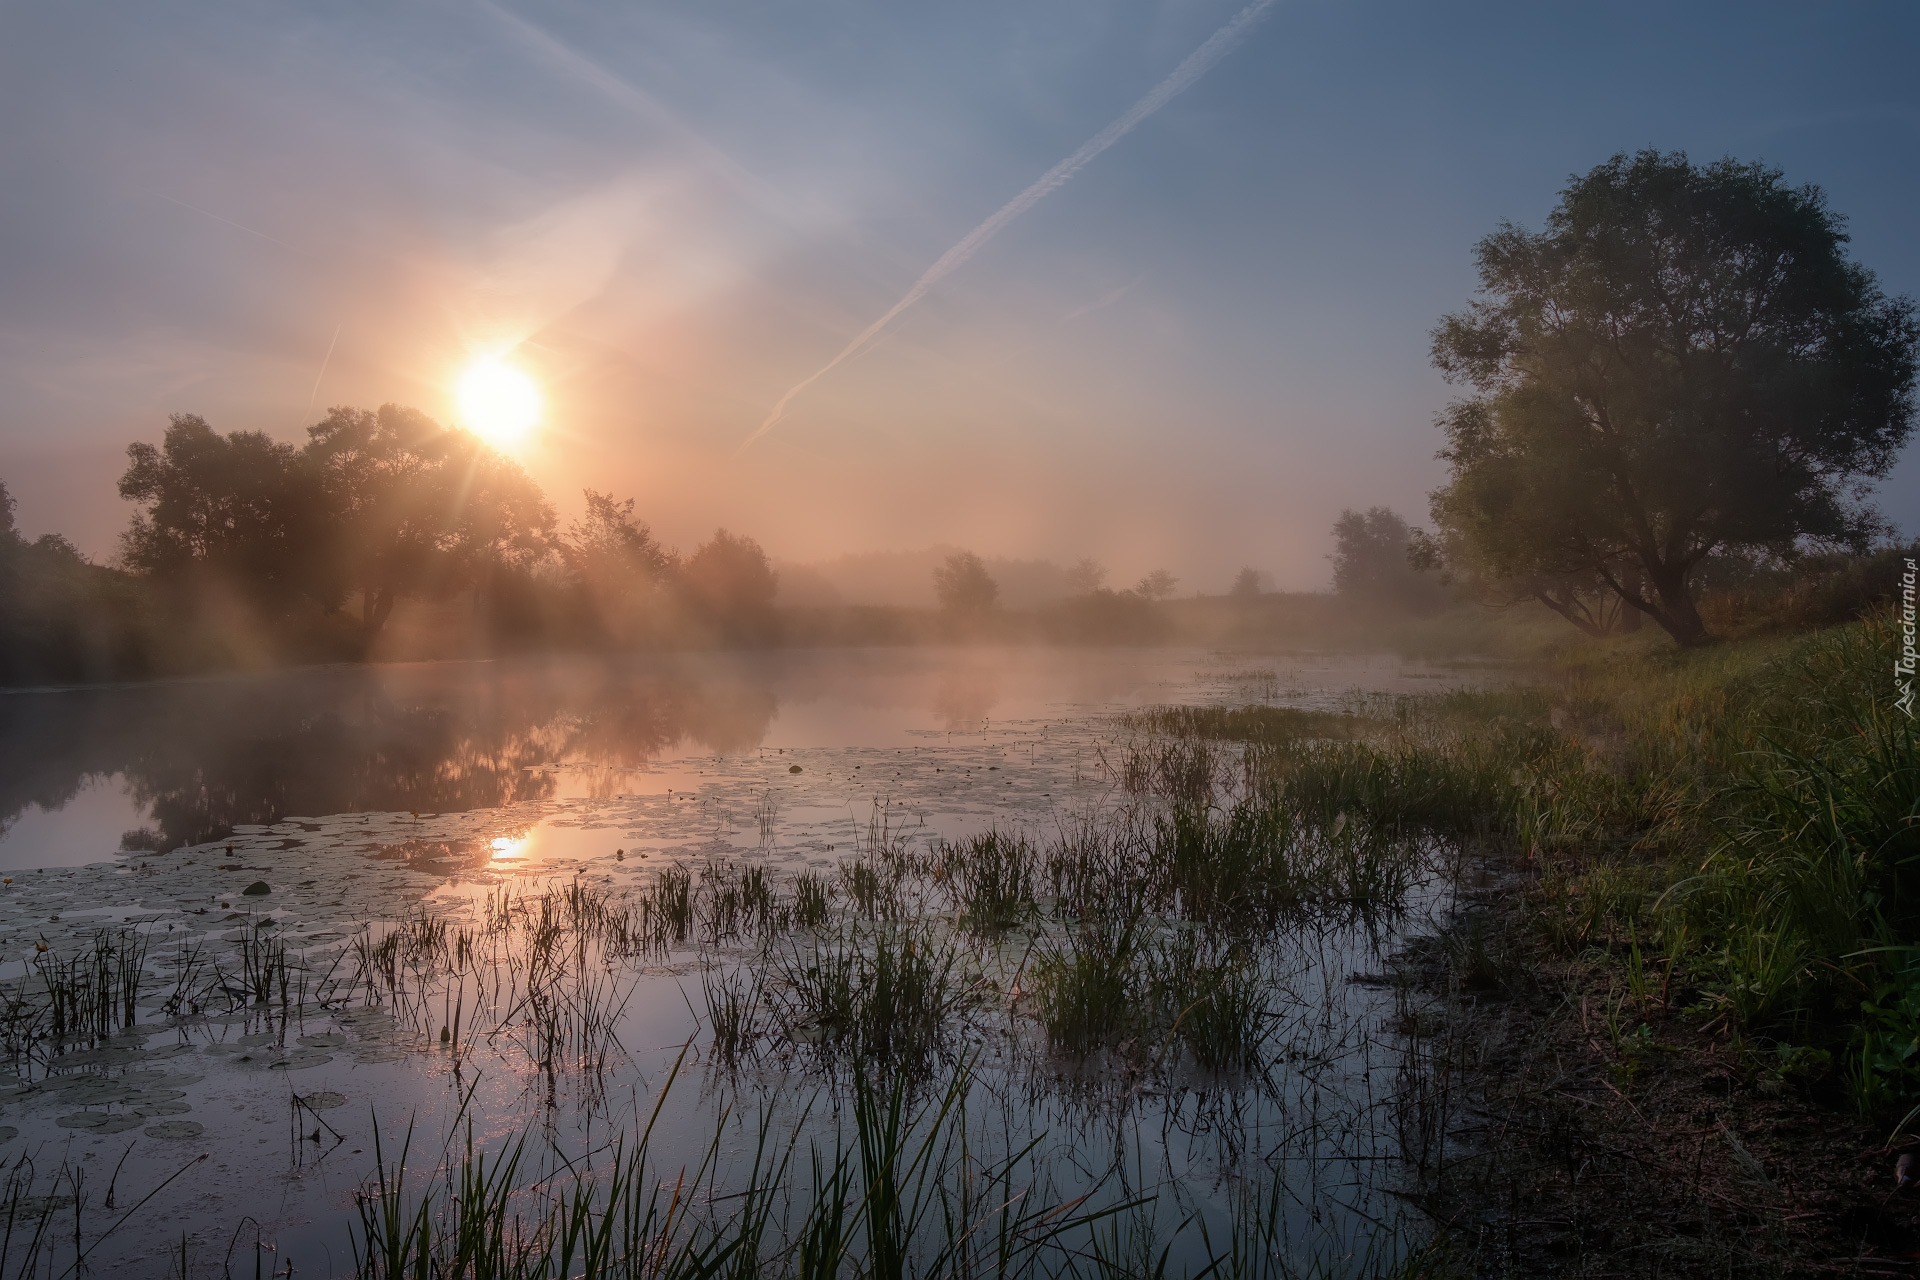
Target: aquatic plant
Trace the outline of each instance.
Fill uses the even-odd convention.
[[[103,931],[95,933],[90,947],[66,959],[50,949],[37,954],[32,963],[40,979],[45,998],[45,1035],[56,1048],[72,1043],[96,1041],[122,1027],[133,1025],[137,1020],[147,946],[145,938],[133,930]]]
[[[963,1069],[921,1101],[898,1075],[885,1084],[857,1071],[851,1083],[851,1135],[840,1128],[831,1144],[803,1140],[800,1124],[782,1131],[767,1111],[740,1137],[750,1155],[736,1194],[714,1195],[733,1122],[724,1111],[697,1159],[674,1169],[659,1162],[653,1149],[655,1127],[672,1091],[677,1066],[643,1122],[616,1141],[604,1163],[557,1178],[536,1176],[528,1134],[513,1135],[491,1156],[476,1148],[469,1125],[464,1146],[441,1173],[412,1169],[413,1129],[409,1124],[394,1162],[376,1123],[375,1172],[356,1194],[355,1274],[365,1280],[436,1276],[474,1280],[642,1280],[719,1277],[821,1280],[842,1275],[902,1280],[905,1276],[996,1277],[1080,1275],[1101,1223],[1150,1207],[1152,1199],[1124,1194],[1061,1196],[1036,1163],[1032,1144],[1017,1145],[1000,1158],[985,1158],[969,1139],[964,1099],[971,1079]]]
[[[833,898],[833,886],[827,879],[813,872],[800,872],[792,882],[792,920],[797,927],[810,930],[820,929],[828,920]]]
[[[837,931],[816,934],[773,955],[780,983],[774,1004],[781,1034],[792,1041],[815,1044],[833,1055],[880,1065],[922,1064],[942,1046],[952,1031],[951,1018],[968,994],[956,948],[930,923],[885,922],[872,928],[849,923]]]
[[[961,927],[975,934],[991,937],[1005,932],[1036,913],[1035,889],[1038,855],[1025,836],[994,830],[957,842],[942,842],[933,854],[934,874],[956,914]]]

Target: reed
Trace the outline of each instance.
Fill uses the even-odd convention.
[[[766,1111],[744,1136],[752,1158],[733,1178],[743,1190],[723,1195],[719,1155],[732,1138],[731,1117],[723,1112],[700,1158],[674,1169],[660,1164],[652,1151],[655,1126],[673,1088],[677,1067],[644,1122],[618,1140],[597,1170],[579,1169],[553,1152],[546,1162],[567,1176],[539,1176],[528,1134],[511,1135],[492,1156],[475,1147],[469,1125],[463,1150],[450,1154],[443,1168],[412,1168],[413,1130],[409,1124],[394,1162],[377,1135],[375,1171],[355,1195],[358,1220],[351,1253],[361,1280],[443,1277],[453,1280],[692,1280],[702,1277],[820,1280],[840,1276],[895,1280],[911,1276],[972,1277],[1079,1276],[1096,1250],[1100,1226],[1151,1205],[1147,1198],[1059,1198],[1032,1164],[1032,1147],[1023,1145],[999,1161],[982,1159],[968,1139],[964,1098],[971,1080],[964,1069],[922,1101],[900,1076],[884,1084],[856,1071],[850,1103],[852,1133],[802,1144],[800,1124],[782,1130]]]
[[[956,843],[942,842],[934,852],[934,874],[963,929],[980,936],[995,937],[1024,922],[1038,911],[1035,894],[1039,856],[1025,836],[993,830]]]

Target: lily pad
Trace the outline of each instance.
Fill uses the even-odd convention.
[[[200,1122],[176,1120],[167,1120],[148,1125],[143,1131],[146,1136],[157,1139],[189,1139],[199,1137],[205,1128]]]
[[[409,1056],[405,1050],[394,1048],[377,1047],[363,1050],[354,1054],[355,1061],[364,1064],[373,1064],[399,1061]]]
[[[67,1066],[104,1065],[123,1065],[148,1056],[146,1050],[124,1047],[105,1047],[74,1052],[64,1055],[57,1061],[57,1065]]]
[[[345,1105],[347,1099],[345,1095],[335,1091],[322,1091],[302,1096],[300,1101],[307,1107],[314,1110],[322,1110],[335,1108]]]
[[[143,1104],[133,1108],[135,1114],[145,1117],[158,1117],[184,1114],[192,1110],[191,1106],[183,1101],[163,1100]]]
[[[116,1133],[138,1126],[141,1122],[140,1117],[124,1114],[113,1114],[95,1111],[84,1111],[56,1118],[56,1124],[62,1127],[83,1129],[102,1134]]]
[[[332,1055],[320,1051],[305,1049],[297,1049],[289,1053],[275,1056],[268,1064],[270,1069],[283,1070],[300,1070],[324,1065],[332,1060]]]
[[[50,1092],[64,1093],[77,1089],[97,1087],[108,1084],[108,1078],[102,1075],[86,1073],[69,1076],[48,1078],[38,1083],[41,1089]]]
[[[16,1127],[10,1126],[0,1126],[0,1143],[10,1141],[18,1136],[19,1131]]]

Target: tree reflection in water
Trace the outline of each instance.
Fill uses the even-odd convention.
[[[442,664],[339,669],[128,687],[13,694],[0,697],[0,834],[31,804],[52,810],[69,802],[90,779],[121,774],[134,801],[148,810],[162,850],[222,838],[238,825],[353,811],[455,812],[550,798],[559,784],[549,765],[585,767],[589,792],[618,792],[621,774],[691,745],[719,754],[753,748],[763,740],[778,708],[769,681],[746,668],[695,662],[573,660]]]

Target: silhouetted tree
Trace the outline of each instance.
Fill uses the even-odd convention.
[[[1164,569],[1155,569],[1144,576],[1133,588],[1134,593],[1147,600],[1154,601],[1170,598],[1174,594],[1179,579]]]
[[[327,516],[318,479],[294,448],[258,432],[218,433],[196,414],[172,415],[160,446],[142,442],[128,446],[129,466],[118,482],[121,497],[143,505],[121,537],[123,558],[130,569],[164,579],[178,580],[199,575],[215,575],[257,595],[288,594],[305,589],[324,597],[329,593],[319,571]]]
[[[1244,567],[1237,573],[1227,595],[1238,600],[1252,600],[1262,594],[1260,572],[1250,567]]]
[[[152,638],[139,584],[126,574],[91,564],[65,537],[50,533],[28,541],[14,523],[15,503],[5,484],[0,481],[0,684],[14,684],[108,679],[149,674]],[[0,831],[4,830],[7,814],[0,808]],[[0,775],[8,765],[0,761]]]
[[[360,593],[362,634],[371,639],[384,626],[397,599],[418,591],[482,583],[493,571],[525,569],[550,550],[554,516],[540,491],[523,470],[463,430],[444,428],[416,410],[389,404],[374,412],[338,406],[310,430],[304,457],[322,480],[329,522],[326,563],[337,594]]]
[[[679,569],[678,557],[655,540],[646,524],[634,517],[635,500],[614,501],[612,495],[584,489],[586,516],[572,522],[557,548],[578,589],[586,595],[601,626],[619,632],[629,631],[649,602]]]
[[[723,528],[686,560],[682,575],[688,595],[702,616],[735,638],[764,639],[772,634],[773,604],[779,580],[760,545],[749,537],[733,535]]]
[[[1870,271],[1846,258],[1844,224],[1816,186],[1788,187],[1778,169],[1726,159],[1701,168],[1679,153],[1622,154],[1571,180],[1541,233],[1506,224],[1475,246],[1483,297],[1434,330],[1433,361],[1450,380],[1475,389],[1442,417],[1451,479],[1431,500],[1447,555],[1473,577],[1524,589],[1578,622],[1566,601],[1596,584],[1649,615],[1683,646],[1708,639],[1693,596],[1693,571],[1715,551],[1751,552],[1789,560],[1806,544],[1860,548],[1885,526],[1864,500],[1862,481],[1883,476],[1912,431],[1916,356],[1920,333],[1911,300],[1883,296]]]
[[[976,553],[961,551],[949,555],[944,562],[933,570],[933,585],[940,607],[949,614],[975,616],[990,612],[998,601],[999,587],[989,574],[982,559]]]
[[[1067,582],[1070,593],[1074,595],[1090,595],[1103,589],[1108,573],[1107,569],[1091,557],[1083,557],[1067,570]]]
[[[1392,509],[1378,505],[1364,512],[1344,509],[1332,527],[1336,550],[1331,554],[1335,590],[1342,596],[1418,610],[1439,602],[1437,583],[1420,571],[1424,562],[1415,548],[1419,533]]]

